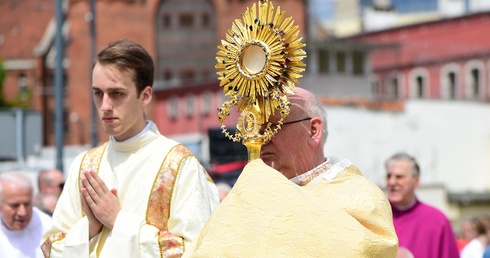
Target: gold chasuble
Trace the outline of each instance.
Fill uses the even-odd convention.
[[[184,253],[184,257],[395,257],[397,250],[397,239],[393,226],[390,207],[381,189],[362,176],[356,167],[345,159],[343,168],[337,164],[305,186],[299,186],[286,178],[279,172],[269,167],[260,159],[256,159],[247,165],[229,194],[213,213],[199,236]]]

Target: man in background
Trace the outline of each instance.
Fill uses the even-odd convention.
[[[40,193],[51,193],[55,194],[59,196],[61,193],[64,185],[65,179],[63,174],[60,170],[56,169],[48,169],[46,170],[42,170],[39,172],[38,179],[38,188]]]
[[[15,171],[5,172],[0,174],[0,215],[1,219],[0,232],[0,257],[17,258],[39,258],[43,257],[39,244],[41,240],[42,235],[48,230],[52,223],[51,218],[33,206],[32,202],[33,198],[33,185],[30,179],[22,172]]]
[[[59,197],[61,193],[64,186],[65,179],[63,174],[60,170],[56,169],[47,169],[45,170],[41,170],[38,175],[38,192],[34,199],[34,206],[41,210],[49,215],[52,215],[56,206]]]
[[[413,253],[414,257],[421,258],[430,258],[434,257],[443,258],[457,258],[459,255],[455,237],[450,223],[446,217],[442,212],[435,208],[419,201],[416,196],[415,191],[419,184],[420,170],[419,166],[413,157],[405,153],[398,153],[389,158],[385,163],[386,173],[386,193],[392,207],[393,217],[395,229],[399,240],[399,246],[407,248]]]

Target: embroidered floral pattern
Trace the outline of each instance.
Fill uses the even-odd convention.
[[[296,183],[300,186],[302,186],[306,185],[314,179],[320,175],[328,171],[333,165],[333,164],[329,162],[325,162],[306,173],[302,177],[298,177],[298,182]]]
[[[146,219],[147,224],[152,225],[160,229],[159,240],[161,253],[161,257],[180,257],[184,250],[184,243],[182,238],[174,236],[168,232],[168,227],[167,223],[170,216],[170,206],[175,182],[181,163],[185,158],[193,155],[189,149],[182,145],[177,145],[169,152],[163,161],[154,183],[151,191],[147,210]]]
[[[160,231],[159,240],[161,249],[161,257],[169,258],[172,257],[181,257],[184,251],[184,243],[182,238],[180,237],[176,237],[169,232],[167,231],[162,231],[164,230]]]
[[[44,257],[50,257],[52,243],[63,239],[66,237],[66,233],[64,232],[59,232],[48,237],[46,240],[41,246],[42,251],[44,255]]]
[[[79,184],[79,189],[83,188],[82,187],[81,176],[85,171],[94,171],[98,173],[100,162],[108,144],[109,143],[106,143],[91,149],[86,152],[82,160],[80,165],[78,182]],[[81,198],[80,201],[80,207],[83,207],[82,202]],[[85,216],[85,213],[82,208],[82,216]]]

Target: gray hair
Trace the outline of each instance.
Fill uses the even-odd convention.
[[[31,180],[24,172],[20,171],[8,171],[10,172],[6,172],[0,173],[0,202],[2,202],[3,196],[3,183],[6,182],[12,183],[20,188],[27,188],[33,190],[33,184]]]
[[[328,135],[327,119],[327,115],[322,103],[320,101],[314,94],[310,92],[311,93],[311,97],[304,103],[305,105],[305,110],[306,114],[312,117],[320,117],[322,121],[322,134],[321,145],[323,146],[326,142]]]
[[[393,156],[388,159],[385,163],[385,168],[387,169],[391,162],[394,161],[407,161],[411,163],[412,165],[412,176],[416,177],[420,176],[420,168],[415,158],[410,155],[406,153],[401,152],[401,153],[394,154]]]

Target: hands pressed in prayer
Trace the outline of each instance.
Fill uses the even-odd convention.
[[[81,193],[83,197],[82,202],[83,207],[89,221],[89,237],[91,238],[100,232],[102,225],[110,229],[112,229],[118,214],[121,209],[117,194],[117,190],[115,189],[109,190],[108,188],[99,176],[93,170],[88,172],[84,172],[81,180],[82,182]]]
[[[89,223],[89,239],[93,238],[96,235],[101,231],[102,227],[102,223],[99,221],[97,219],[88,205],[85,199],[85,195],[88,194],[86,188],[82,188],[81,190],[82,196],[81,200],[82,202],[82,207],[88,219]]]

